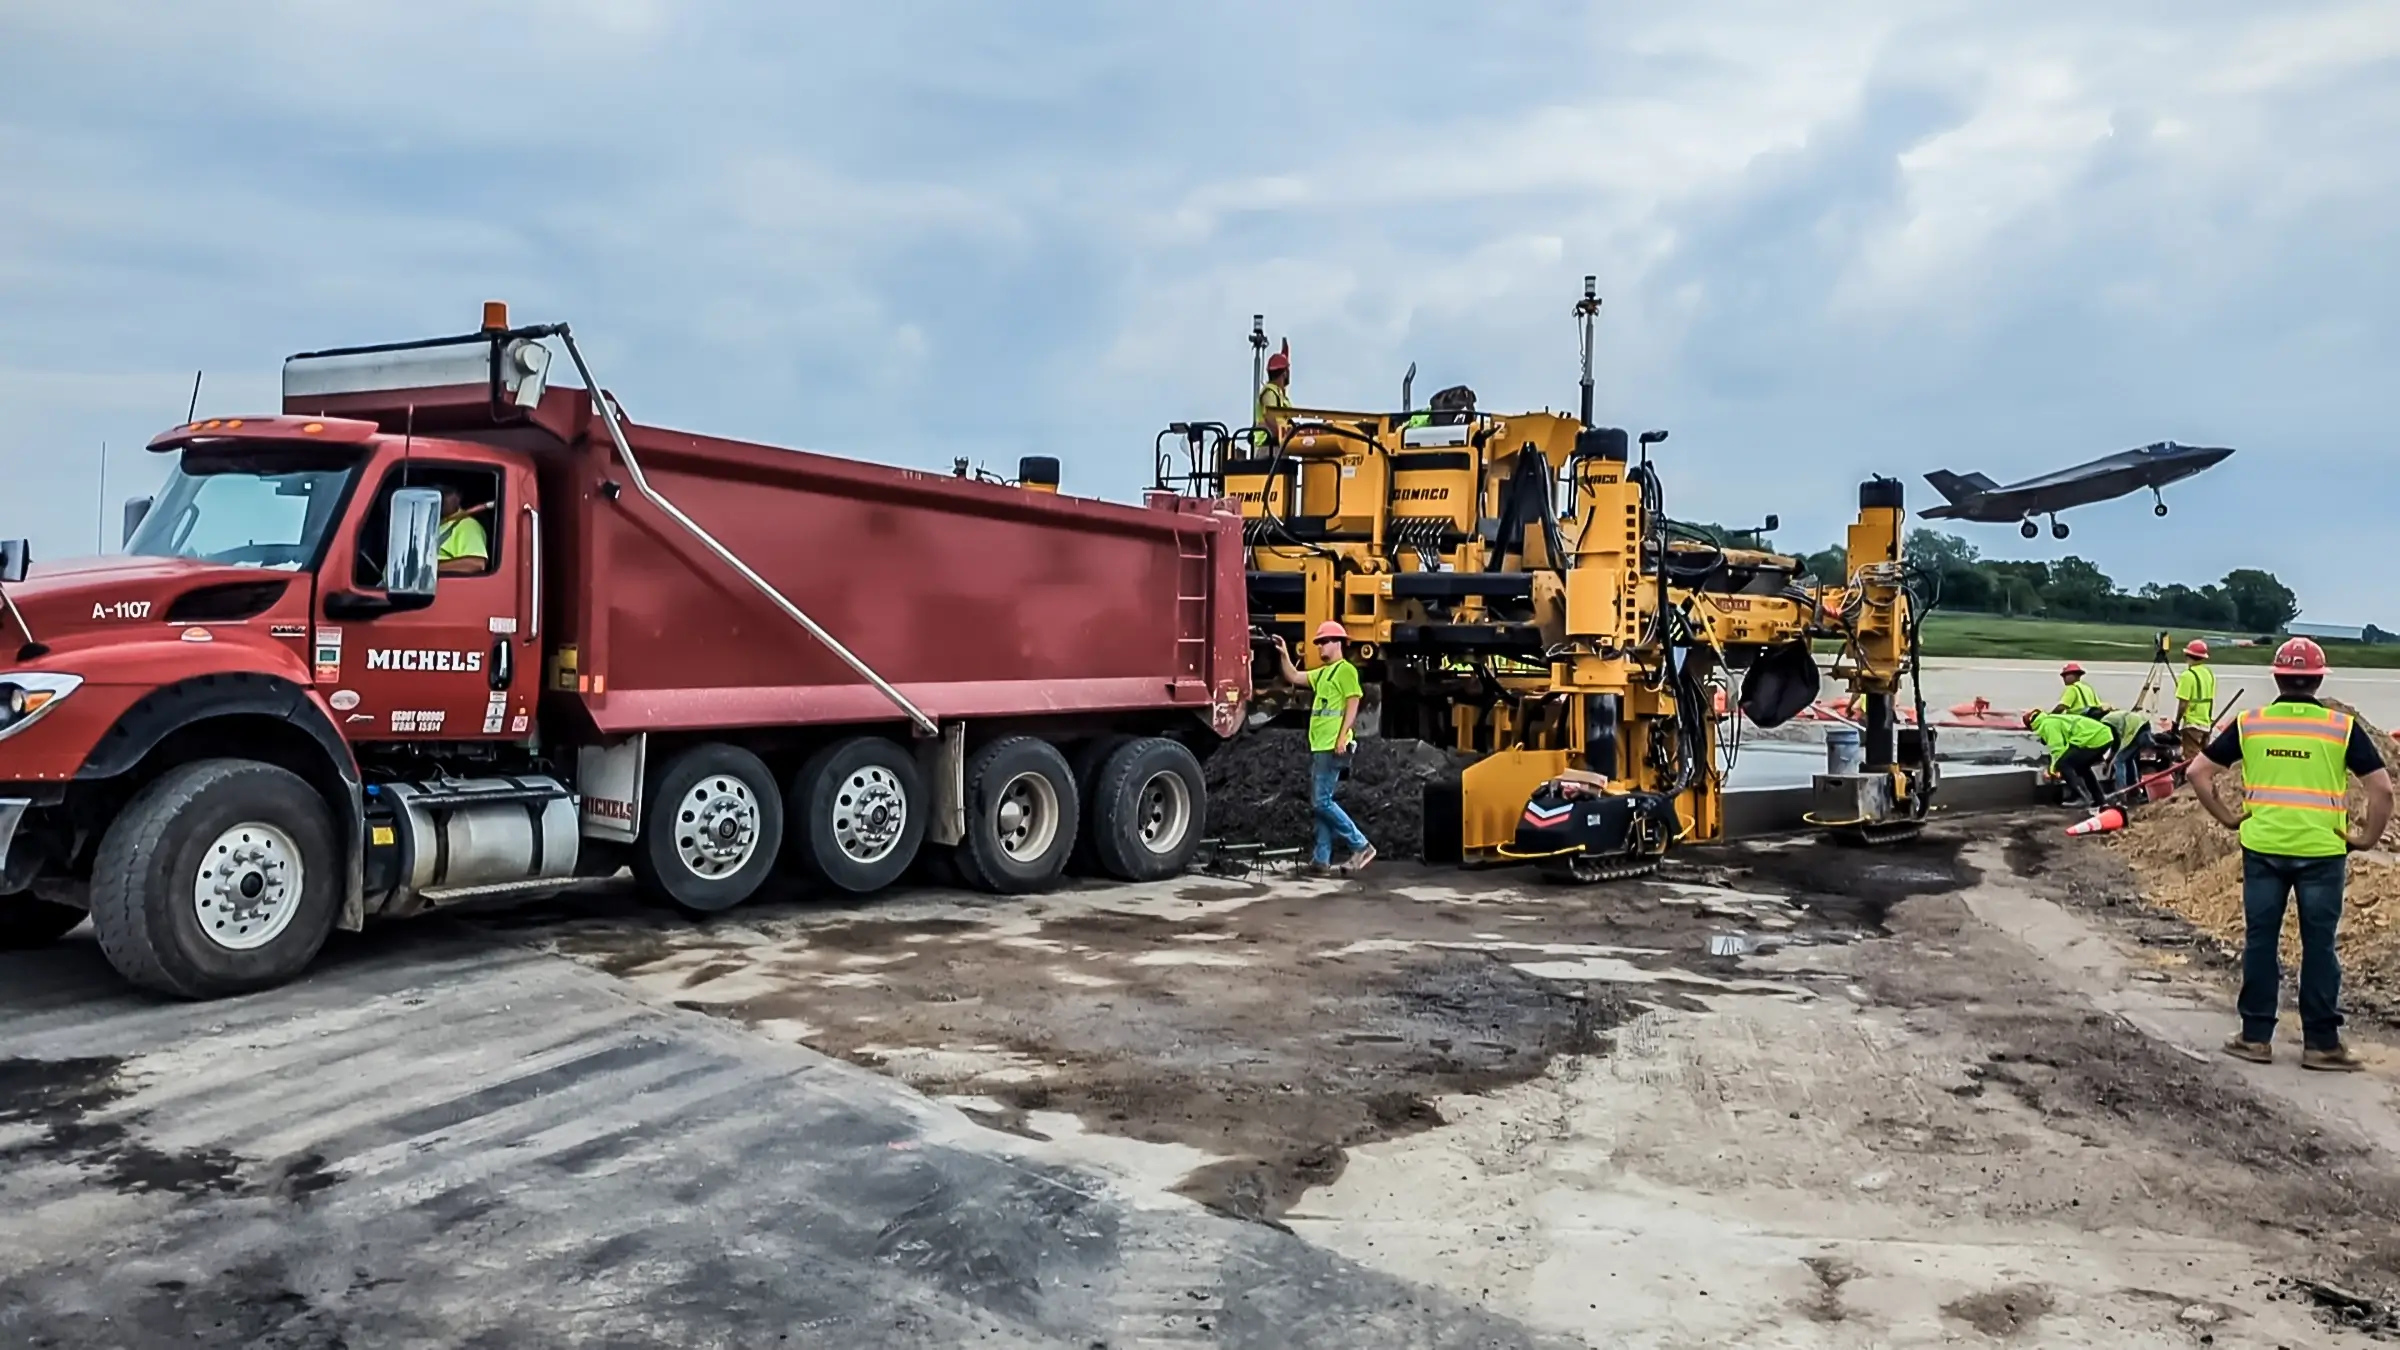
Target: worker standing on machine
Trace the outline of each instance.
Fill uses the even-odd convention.
[[[2183,648],[2188,664],[2177,676],[2174,693],[2177,700],[2177,728],[2182,758],[2195,761],[2201,756],[2214,722],[2216,702],[2216,681],[2213,669],[2207,663],[2209,651],[2205,641],[2195,638]]]
[[[1334,797],[1344,768],[1355,751],[1355,724],[1363,693],[1357,668],[1345,658],[1346,630],[1337,621],[1327,620],[1314,633],[1321,664],[1305,674],[1294,665],[1287,646],[1279,635],[1273,642],[1286,683],[1313,691],[1309,722],[1312,808],[1315,820],[1312,865],[1321,871],[1332,866],[1331,849],[1337,835],[1350,854],[1344,869],[1355,874],[1375,860],[1375,850]]]
[[[1289,391],[1291,363],[1288,338],[1283,340],[1277,352],[1268,357],[1265,364],[1265,381],[1258,391],[1254,425],[1267,429],[1270,441],[1280,441],[1282,433],[1281,419],[1291,406]]]
[[[2227,1054],[2258,1063],[2270,1062],[2280,994],[2279,946],[2287,900],[2296,901],[2302,955],[2298,993],[2305,1070],[2357,1071],[2364,1062],[2340,1041],[2340,966],[2335,943],[2343,906],[2348,852],[2377,846],[2394,807],[2391,776],[2369,735],[2354,717],[2324,706],[2317,697],[2326,669],[2323,650],[2308,638],[2292,638],[2279,647],[2271,666],[2278,690],[2274,703],[2246,713],[2210,743],[2188,772],[2200,803],[2218,822],[2239,832],[2243,851],[2244,963],[2238,1006],[2242,1029],[2223,1046]],[[2221,771],[2241,764],[2243,800],[2238,812],[2214,790]],[[2364,819],[2353,829],[2348,818],[2348,779],[2355,774],[2366,790]]]
[[[2107,710],[2092,686],[2083,682],[2084,668],[2070,660],[2060,672],[2064,685],[2060,699],[2051,711],[2063,714],[2072,713],[2097,718]]]
[[[2101,793],[2093,772],[2113,743],[2113,732],[2096,717],[2035,709],[2024,713],[2024,727],[2038,736],[2049,752],[2049,769],[2066,784],[2069,805],[2081,803],[2097,808],[2101,801]]]

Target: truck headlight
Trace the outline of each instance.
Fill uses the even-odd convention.
[[[33,672],[12,672],[0,676],[0,741],[22,731],[75,691],[83,681],[81,676]]]

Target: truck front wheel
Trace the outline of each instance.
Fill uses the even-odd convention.
[[[633,854],[636,876],[643,885],[688,912],[706,914],[724,911],[750,898],[772,871],[784,837],[784,798],[766,765],[749,751],[722,742],[694,746],[673,758],[650,784],[640,839]]]
[[[1078,831],[1080,807],[1073,771],[1064,756],[1050,743],[1027,735],[996,740],[976,752],[965,768],[966,834],[956,854],[960,872],[978,888],[1000,894],[1019,894],[1049,889],[1063,872]]]
[[[92,927],[105,955],[122,976],[139,987],[184,998],[216,997],[280,984],[299,975],[317,955],[338,917],[342,893],[341,851],[327,804],[304,780],[282,768],[254,762],[216,758],[175,767],[139,791],[105,832],[96,858],[90,894]]]
[[[83,911],[67,906],[50,903],[28,895],[0,896],[0,951],[23,951],[44,947],[62,937],[84,919]]]

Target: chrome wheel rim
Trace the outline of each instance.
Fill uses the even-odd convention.
[[[1137,798],[1136,815],[1139,838],[1147,851],[1160,854],[1171,853],[1180,846],[1189,831],[1192,815],[1192,797],[1188,786],[1180,774],[1163,770],[1152,775],[1142,786]]]
[[[1060,804],[1058,791],[1047,775],[1029,770],[1010,779],[997,796],[996,831],[1001,850],[1009,859],[1021,863],[1033,863],[1044,857],[1056,840],[1060,822]]]
[[[289,835],[273,825],[249,821],[227,829],[209,846],[194,879],[194,910],[202,933],[215,945],[231,951],[253,951],[274,941],[290,927],[299,909],[306,879],[300,850]]]
[[[834,792],[832,826],[834,838],[843,855],[856,863],[871,864],[887,859],[896,849],[902,837],[908,817],[908,805],[899,778],[883,765],[868,765],[849,774]]]
[[[748,784],[730,775],[711,775],[692,786],[677,806],[676,834],[678,858],[690,873],[704,879],[720,879],[738,871],[750,861],[756,849],[760,826],[760,804]]]

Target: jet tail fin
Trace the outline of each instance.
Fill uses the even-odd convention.
[[[1933,471],[1925,477],[1947,501],[1955,504],[1966,498],[1992,491],[1998,486],[1992,479],[1980,473],[1961,475],[1945,471]]]

